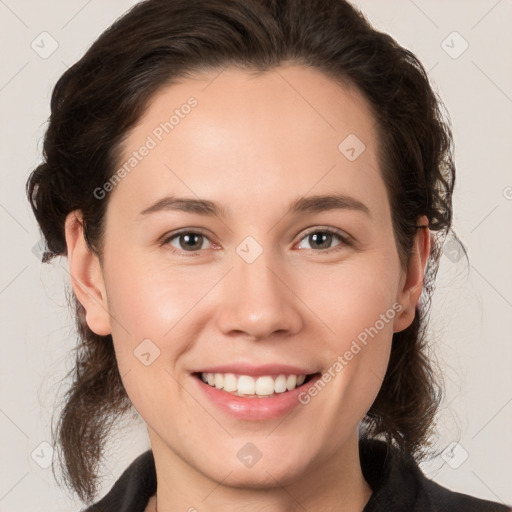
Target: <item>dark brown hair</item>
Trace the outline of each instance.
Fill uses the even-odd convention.
[[[86,239],[92,251],[102,257],[103,221],[108,199],[98,200],[93,191],[108,181],[118,167],[121,143],[143,114],[156,91],[193,71],[220,70],[228,66],[262,72],[287,62],[315,68],[340,83],[355,86],[367,100],[377,123],[380,168],[388,191],[396,242],[402,263],[406,266],[420,215],[428,216],[433,242],[421,300],[412,325],[393,336],[391,357],[381,390],[363,422],[365,437],[384,437],[400,449],[421,458],[440,401],[440,387],[427,350],[425,329],[442,243],[451,226],[455,171],[452,155],[452,137],[448,119],[420,61],[388,35],[375,30],[360,12],[343,0],[146,0],[134,6],[98,38],[83,57],[60,77],[52,93],[50,121],[44,139],[43,161],[28,177],[27,194],[48,247],[42,261],[66,253],[64,223],[68,212],[81,209]],[[65,481],[83,500],[95,497],[97,490],[97,472],[110,428],[131,406],[119,375],[111,336],[98,336],[85,323],[83,308],[75,298],[79,342],[76,348],[76,364],[54,436],[63,462]]]

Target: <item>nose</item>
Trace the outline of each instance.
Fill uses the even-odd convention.
[[[221,305],[217,320],[219,329],[225,334],[242,333],[251,338],[257,340],[265,339],[277,334],[284,336],[299,332],[302,327],[303,321],[299,308],[301,301],[293,291],[293,279],[288,272],[283,272],[271,257],[264,251],[255,262],[248,263],[241,259],[235,259],[234,267],[223,284]]]

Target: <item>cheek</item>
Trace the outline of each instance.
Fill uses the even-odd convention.
[[[318,344],[318,349],[330,364],[327,369],[338,392],[334,396],[346,396],[342,406],[353,408],[356,416],[367,411],[373,401],[381,386],[388,364],[393,334],[393,325],[403,308],[396,300],[396,289],[401,276],[398,258],[390,254],[390,258],[382,258],[366,261],[362,258],[356,262],[328,270],[319,268],[316,272],[309,272],[309,282],[324,283],[322,287],[310,288],[309,294],[305,300],[310,308],[322,321],[325,327],[322,329],[324,342]],[[306,288],[301,293],[305,298]]]
[[[365,333],[369,329],[376,335],[374,327],[384,337],[390,337],[393,329],[393,321],[402,307],[396,302],[401,273],[397,255],[391,252],[388,256],[376,258],[369,254],[332,266],[312,266],[306,271],[298,273],[297,294],[303,299],[331,333],[335,339],[347,341],[360,337],[364,343]]]
[[[108,273],[108,279],[106,283],[109,300],[110,311],[113,316],[122,320],[126,330],[146,336],[154,336],[161,339],[165,333],[198,302],[208,288],[203,275],[192,269],[161,268],[143,260],[139,262],[135,261],[114,269]],[[119,326],[113,325],[113,329],[119,330]]]
[[[138,261],[134,258],[131,262],[126,260],[124,265],[113,268],[107,273],[106,285],[109,298],[109,308],[112,319],[112,334],[121,375],[133,370],[141,370],[141,354],[150,354],[149,359],[155,359],[150,368],[157,373],[165,367],[173,373],[181,355],[192,345],[200,329],[213,316],[204,311],[204,304],[208,301],[201,302],[222,276],[222,272],[215,274],[213,270],[200,272],[195,268],[158,266],[142,259]],[[145,380],[151,373],[144,371]],[[142,359],[148,359],[145,355]]]
[[[190,276],[177,279],[176,272],[157,271],[150,264],[127,262],[109,272],[106,285],[109,296],[109,306],[112,317],[112,335],[116,357],[123,384],[132,403],[141,416],[146,419],[151,417],[154,421],[165,412],[155,405],[168,402],[181,394],[180,387],[173,377],[176,363],[189,342],[186,336],[182,335],[189,319],[186,312],[191,310],[200,296],[200,289],[197,290],[197,298]],[[169,418],[162,418],[164,424]]]
[[[351,287],[351,293],[341,299],[331,313],[330,324],[335,333],[325,337],[323,343],[319,345],[319,351],[323,352],[324,359],[327,363],[322,376],[328,390],[324,393],[322,385],[318,385],[318,394],[322,395],[315,404],[315,416],[325,424],[330,426],[334,446],[340,437],[340,429],[347,432],[361,421],[372,405],[381,387],[388,366],[393,334],[393,321],[398,312],[388,294],[368,293],[373,289],[362,287],[356,289]],[[314,391],[308,396],[302,398],[306,401],[315,400]],[[339,422],[339,418],[343,418],[343,426]]]

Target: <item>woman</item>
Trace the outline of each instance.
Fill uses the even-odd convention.
[[[451,133],[421,63],[387,35],[375,31],[358,11],[345,1],[267,0],[146,0],[115,22],[59,80],[52,95],[52,111],[44,146],[44,161],[30,176],[26,190],[49,248],[43,260],[62,254],[68,257],[80,337],[73,383],[56,431],[67,480],[92,511],[261,510],[413,511],[442,510],[491,511],[510,510],[506,506],[449,491],[426,478],[416,464],[426,450],[441,392],[426,352],[425,325],[443,240],[451,225],[454,177]],[[147,425],[151,449],[134,461],[106,496],[96,501],[97,469],[110,427],[129,410],[138,412]]]

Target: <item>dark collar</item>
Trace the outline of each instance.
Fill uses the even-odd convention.
[[[361,439],[359,444],[361,465],[363,475],[372,489],[373,494],[362,512],[511,512],[512,508],[496,503],[480,499],[464,494],[451,491],[431,480],[425,476],[412,456],[402,452],[382,441]]]
[[[403,454],[382,441],[361,439],[359,444],[361,465],[364,478],[372,489],[373,494],[362,512],[511,512],[512,508],[451,491],[426,478],[411,455]],[[143,512],[150,498],[156,493],[157,482],[153,452],[149,450],[134,460],[117,481],[107,495],[100,501],[88,508],[85,512]]]

